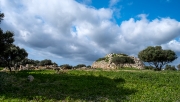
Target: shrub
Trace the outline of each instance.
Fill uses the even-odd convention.
[[[72,69],[73,67],[72,66],[68,64],[64,64],[64,65],[59,66],[64,69]]]
[[[177,66],[177,67],[180,72],[180,64],[178,65]]]
[[[152,66],[144,66],[144,69],[153,70],[155,68]]]
[[[90,68],[92,67],[89,65],[85,67]]]
[[[102,57],[104,58],[100,58],[96,60],[96,62],[104,60],[106,60],[106,58]]]
[[[173,71],[178,70],[174,67],[176,66],[166,65],[164,70],[175,70]]]
[[[79,68],[86,67],[86,65],[84,64],[79,64],[76,66],[73,67],[75,68]]]

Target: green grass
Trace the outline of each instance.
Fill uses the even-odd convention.
[[[109,71],[97,70],[93,71],[73,70],[65,72],[62,72],[58,74],[53,71],[49,70],[45,70],[43,71],[24,71],[13,74],[9,74],[1,72],[0,75],[0,101],[18,101],[45,102],[70,101],[68,102],[96,101],[105,102],[103,101],[112,102],[117,102],[121,101],[128,102],[140,102],[144,101],[145,102],[150,101],[155,102],[153,101],[166,102],[180,102],[180,71],[162,71],[154,72],[156,71],[138,70],[129,70],[125,71],[121,70],[115,71]],[[29,75],[33,75],[35,79],[33,82],[28,82],[26,78]]]
[[[5,68],[1,67],[0,66],[0,70],[3,70]]]

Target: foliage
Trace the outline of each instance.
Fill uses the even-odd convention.
[[[175,60],[176,58],[177,60],[177,56],[175,52],[171,50],[163,50],[161,46],[158,46],[154,47],[150,46],[145,49],[139,52],[138,56],[140,59],[141,60],[145,62],[147,62],[151,65],[155,65],[154,66],[157,70],[161,70],[163,66]]]
[[[1,13],[0,11],[0,24],[1,22],[2,21],[4,17],[4,13]]]
[[[117,68],[118,66],[122,68],[124,65],[125,64],[131,64],[135,63],[133,59],[132,58],[123,56],[124,57],[115,56],[117,57],[113,57],[112,60],[112,64],[113,62],[116,66]]]
[[[19,47],[12,44],[10,45],[4,45],[6,46],[4,50],[3,54],[0,55],[0,58],[1,60],[9,69],[11,72],[11,66],[15,66],[15,68],[18,63],[19,62],[20,62],[28,56],[28,54],[25,49],[21,48],[19,48]],[[7,47],[9,48],[6,48]]]
[[[121,53],[115,54],[117,53],[111,53],[112,55],[112,57],[117,57],[117,56],[121,57],[124,56],[129,56],[127,54]]]
[[[5,68],[1,67],[0,66],[0,70],[3,70]]]
[[[41,61],[40,62],[41,67],[42,66],[49,65],[53,65],[52,61],[49,59],[45,59]]]
[[[67,64],[60,65],[61,68],[66,69],[70,69],[74,68],[70,65],[68,64]]]
[[[102,58],[100,58],[96,60],[96,62],[101,61],[107,59],[104,57]]]
[[[117,71],[104,71],[100,70],[94,71],[84,71],[72,70],[65,73],[55,74],[55,71],[44,70],[46,71],[24,71],[14,74],[0,73],[0,101],[5,102],[9,102],[13,101],[18,102],[29,102],[27,101],[36,102],[63,102],[61,101],[68,102],[145,102],[149,101],[154,102],[180,102],[180,94],[179,96],[180,89],[179,85],[180,73],[179,71],[166,71],[158,72],[143,70],[137,70],[127,71],[123,70]],[[32,75],[35,78],[33,82],[28,82],[26,79],[28,75]]]
[[[46,59],[39,61],[40,60],[35,60],[26,58],[25,60],[24,58],[23,62],[22,60],[20,64],[22,65],[31,64],[35,66],[40,66],[51,65],[58,66],[58,64],[54,62],[53,63],[50,59]]]
[[[14,40],[14,33],[9,31],[3,32],[3,31],[0,27],[0,63],[2,63],[9,68],[9,69],[11,73],[11,66],[17,67],[15,66],[29,55],[28,54],[25,49],[21,48],[20,48],[17,46],[13,44]],[[3,21],[2,17],[3,19],[4,15],[3,13],[0,13],[0,23],[2,19]]]
[[[86,65],[84,64],[79,64],[73,67],[75,68],[79,68],[86,67]]]
[[[85,67],[90,68],[92,67],[89,65]]]
[[[155,68],[152,66],[144,66],[144,69],[153,70]]]
[[[174,67],[176,66],[166,65],[164,70],[172,70],[176,71],[177,69]]]
[[[178,70],[180,70],[180,64],[177,65]]]

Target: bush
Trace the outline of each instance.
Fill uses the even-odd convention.
[[[59,66],[64,69],[72,69],[73,67],[72,66],[68,64],[64,64],[64,65]]]
[[[176,71],[177,69],[174,67],[176,66],[166,65],[164,70],[172,70]]]
[[[92,67],[89,65],[85,67],[90,68]]]
[[[144,66],[144,69],[153,70],[155,68],[152,66]]]
[[[79,64],[76,66],[73,67],[75,68],[79,68],[86,67],[86,65],[84,64]]]
[[[96,60],[96,62],[104,60],[106,60],[106,58],[100,58]]]

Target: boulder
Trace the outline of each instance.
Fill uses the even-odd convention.
[[[32,82],[34,79],[35,78],[31,75],[29,75],[27,79],[28,79],[28,81]]]

